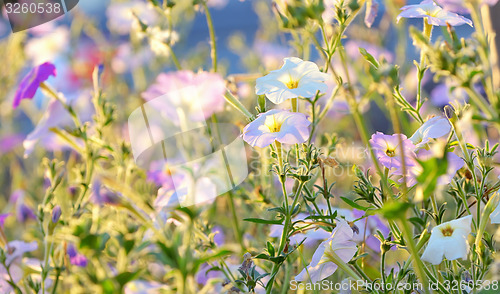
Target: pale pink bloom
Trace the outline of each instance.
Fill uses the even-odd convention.
[[[198,122],[204,120],[213,114],[222,111],[225,104],[224,93],[226,92],[225,81],[219,74],[206,72],[195,73],[186,70],[167,73],[161,73],[157,78],[155,84],[151,85],[146,91],[142,93],[142,97],[149,101],[153,99],[164,106],[162,110],[173,122],[179,124],[180,120],[178,111],[181,109],[189,120]],[[163,96],[161,101],[154,98]],[[198,113],[201,108],[202,113]]]
[[[393,168],[399,168],[402,164],[401,151],[400,142],[402,142],[404,151],[405,161],[405,165],[411,165],[411,161],[410,158],[415,155],[415,151],[416,147],[406,136],[402,134],[386,135],[380,132],[375,132],[377,133],[373,134],[370,140],[370,144],[373,149],[376,156],[379,162],[384,166],[390,169]]]

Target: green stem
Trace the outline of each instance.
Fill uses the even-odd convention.
[[[413,239],[413,235],[406,219],[400,220],[400,224],[403,229],[403,234],[407,243],[409,251],[413,259],[415,266],[415,271],[418,277],[424,286],[425,294],[429,288],[429,284],[427,278],[425,274],[424,265],[422,261],[418,252],[419,251]]]
[[[207,24],[209,31],[211,43],[211,50],[212,68],[214,72],[217,72],[217,49],[215,32],[211,15],[207,5],[206,1],[202,1],[205,11]]]
[[[239,100],[235,97],[228,91],[227,91],[224,96],[224,97],[229,104],[246,116],[247,119],[251,119],[253,116]]]

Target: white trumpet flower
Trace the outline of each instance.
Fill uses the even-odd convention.
[[[471,232],[471,228],[472,216],[470,215],[465,217],[447,222],[433,228],[431,234],[428,244],[422,256],[422,260],[426,261],[434,265],[442,263],[443,255],[447,260],[466,259],[469,251],[468,236]]]

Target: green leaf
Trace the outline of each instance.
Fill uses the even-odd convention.
[[[371,64],[376,68],[378,69],[379,65],[378,61],[369,53],[368,53],[366,49],[362,48],[359,48],[359,50],[362,56]]]
[[[429,198],[435,190],[440,176],[446,174],[447,170],[447,165],[446,154],[443,158],[432,158],[428,160],[424,161],[419,161],[419,163],[422,167],[422,172],[417,176],[417,180],[419,184],[417,188],[416,195],[416,200],[424,200]]]
[[[281,225],[283,223],[283,219],[275,220],[268,220],[256,218],[247,218],[243,220],[245,221],[262,224],[272,224]]]
[[[274,256],[275,254],[275,250],[273,246],[270,242],[267,242],[267,249],[270,255],[270,256]]]
[[[344,197],[340,197],[345,203],[352,207],[363,211],[366,211],[370,208],[362,206],[349,199]]]
[[[401,201],[391,201],[393,202],[388,202],[384,204],[384,205],[379,211],[386,219],[390,220],[397,219],[401,219],[405,218],[406,212],[411,205],[410,203]]]

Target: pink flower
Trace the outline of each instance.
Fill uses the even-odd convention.
[[[286,144],[304,143],[309,138],[309,126],[311,123],[303,113],[294,113],[282,110],[271,110],[259,115],[258,118],[253,121],[246,126],[243,131],[243,140],[252,146],[255,146],[263,148],[268,146],[276,141]]]
[[[439,6],[432,0],[423,0],[420,4],[414,5],[409,5],[405,6],[401,9],[402,11],[397,18],[398,23],[401,18],[423,18],[427,19],[428,23],[435,26],[445,26],[449,24],[452,26],[457,26],[465,24],[472,26],[472,21],[466,18],[455,13],[453,13],[443,9]]]
[[[219,74],[205,72],[195,73],[185,70],[168,73],[163,73],[158,76],[155,84],[149,87],[147,91],[142,93],[142,97],[149,101],[162,96],[164,96],[161,101],[164,108],[162,109],[171,120],[177,124],[180,122],[179,109],[183,111],[188,119],[198,122],[202,121],[209,117],[216,112],[222,111],[225,103],[224,94],[226,90],[225,82]],[[200,108],[203,113],[199,113]]]
[[[40,86],[40,84],[47,80],[51,76],[56,76],[56,68],[52,63],[46,62],[34,68],[23,78],[15,95],[13,103],[13,108],[17,108],[19,105],[22,99],[32,99]]]
[[[384,166],[390,169],[393,168],[399,168],[402,163],[400,143],[400,137],[403,144],[404,154],[406,159],[404,163],[408,166],[411,162],[410,157],[415,156],[415,152],[416,147],[405,135],[399,134],[390,135],[386,135],[380,132],[375,133],[377,134],[373,134],[370,140],[371,147],[373,148],[376,156],[379,162]]]

